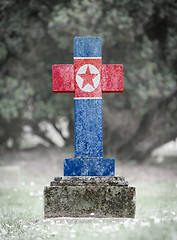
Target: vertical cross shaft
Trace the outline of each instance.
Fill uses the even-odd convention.
[[[103,158],[103,141],[102,118],[102,95],[100,78],[101,72],[101,38],[91,38],[75,38],[74,43],[74,59],[76,82],[77,86],[75,92],[74,102],[75,110],[75,158],[84,159]],[[84,73],[78,74],[79,68]],[[90,80],[87,85],[87,78],[90,77]],[[96,77],[97,85],[93,82]],[[84,74],[87,70],[88,74]],[[95,70],[93,66],[97,68]]]
[[[102,100],[101,77],[101,38],[95,37],[90,38],[86,37],[87,38],[74,38],[74,55],[75,77],[75,87],[74,101],[75,113],[75,159],[65,159],[64,164],[64,175],[70,176],[74,175],[91,176],[95,176],[114,175],[114,159],[103,159],[103,141],[102,118]]]

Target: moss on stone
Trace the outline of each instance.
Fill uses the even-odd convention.
[[[44,192],[44,209],[45,217],[122,217],[131,218],[135,216],[135,189],[134,187],[114,185],[107,185],[105,178],[103,184],[95,179],[93,176],[91,180],[94,184],[79,184],[78,179],[77,180],[78,185],[73,185],[73,180],[71,177],[71,183],[67,177],[67,181],[61,178],[62,182],[61,186],[55,186],[45,187]],[[79,178],[79,181],[82,181],[82,178]],[[84,183],[86,180],[84,177],[83,179]],[[94,213],[94,216],[89,214]],[[110,183],[110,177],[108,180]],[[87,180],[90,181],[90,179]]]

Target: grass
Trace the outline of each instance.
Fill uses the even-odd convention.
[[[107,221],[103,219],[93,219],[90,221],[75,221],[71,219],[51,220],[53,219],[43,220],[43,185],[32,182],[21,183],[24,184],[17,188],[11,187],[0,187],[0,239],[47,239],[60,239],[64,240],[73,239],[85,239],[137,239],[151,239],[162,240],[164,239],[177,240],[177,190],[176,183],[168,182],[157,182],[153,184],[140,184],[136,186],[137,190],[137,203],[136,218],[132,220],[131,219],[119,220],[114,219]]]
[[[43,190],[45,185],[55,176],[62,174],[62,160],[66,157],[66,153],[61,153],[52,149],[42,149],[41,151],[37,150],[28,152],[13,153],[7,153],[1,157],[0,182],[0,240],[6,239],[25,240],[55,239],[60,240],[68,240],[72,239],[81,240],[110,240],[114,239],[131,240],[131,239],[138,240],[177,240],[177,177],[175,173],[166,166],[163,168],[146,165],[126,165],[119,162],[118,166],[119,174],[122,175],[126,174],[126,180],[130,181],[131,185],[136,187],[136,218],[134,219],[77,219],[43,219]],[[20,166],[13,171],[9,169],[4,170],[3,166]],[[4,185],[2,184],[3,180],[7,180]]]

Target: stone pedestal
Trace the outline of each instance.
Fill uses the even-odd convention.
[[[44,190],[44,213],[45,217],[49,218],[58,217],[82,217],[123,218],[133,218],[135,215],[135,187],[129,187],[127,181],[125,181],[124,177],[92,177],[94,176],[69,177],[63,176],[65,177],[57,177],[51,182],[50,186],[46,186]]]

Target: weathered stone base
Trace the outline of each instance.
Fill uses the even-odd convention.
[[[133,218],[135,215],[135,187],[128,187],[128,182],[122,177],[57,177],[51,182],[51,186],[46,186],[44,190],[44,213],[45,217],[49,218],[60,217],[84,217],[121,218]]]

